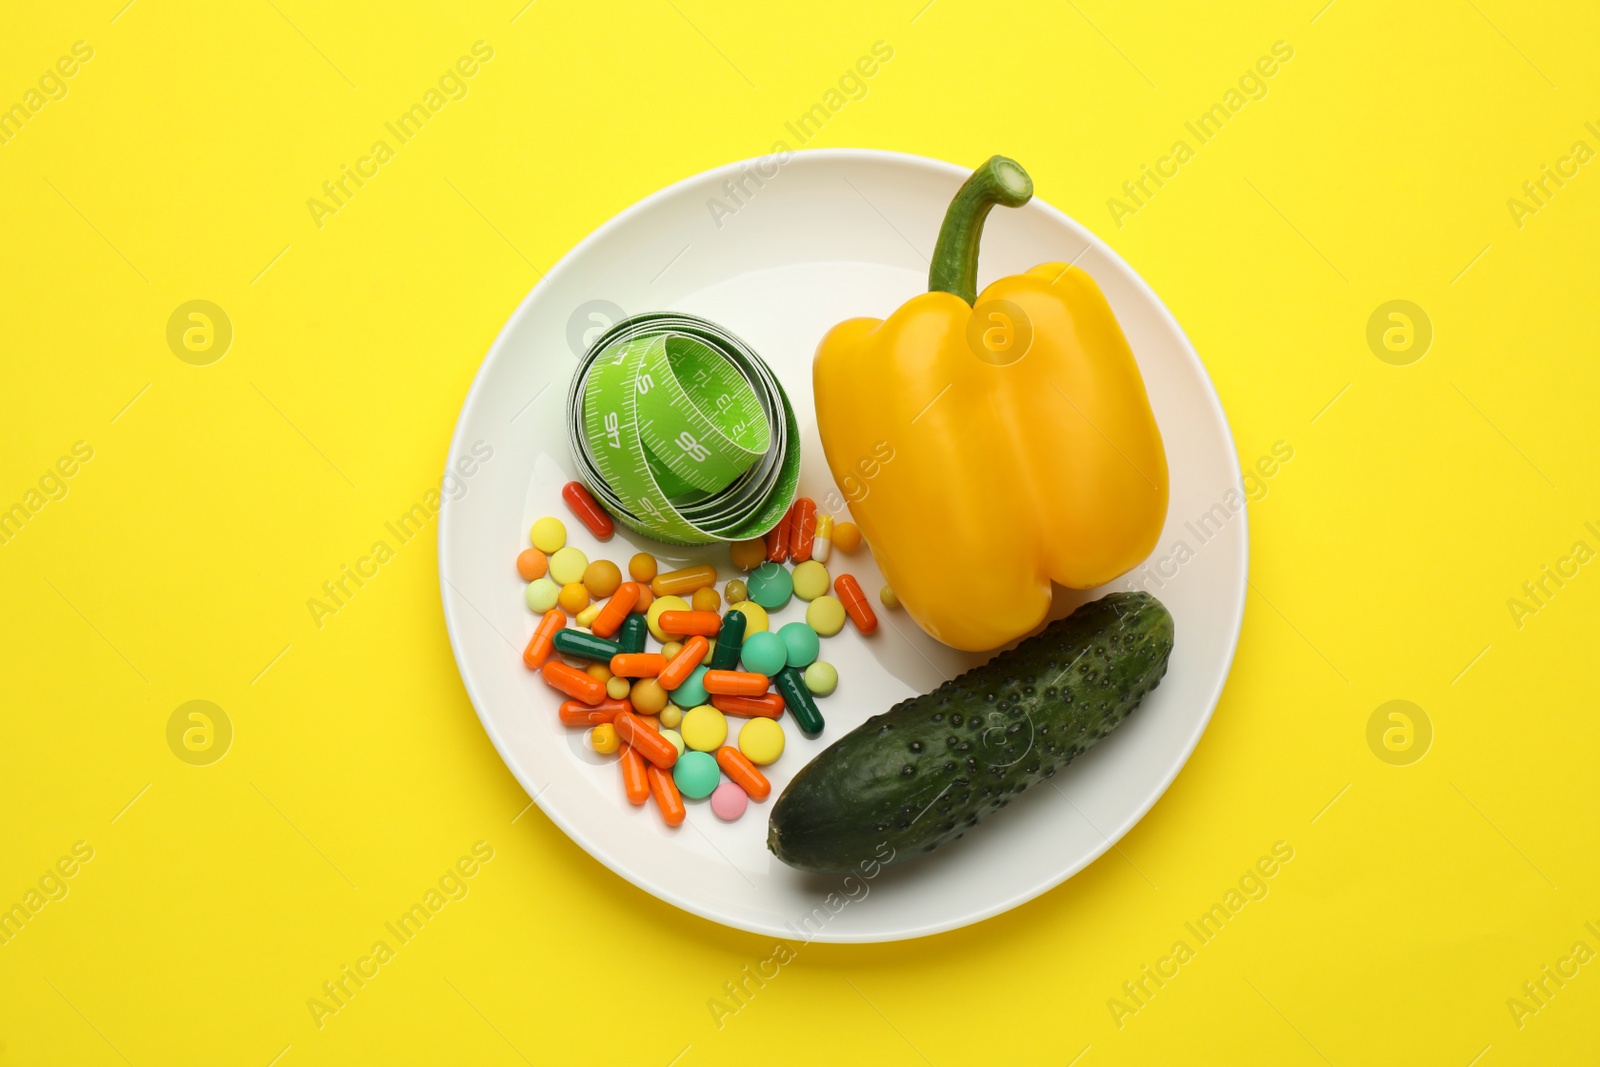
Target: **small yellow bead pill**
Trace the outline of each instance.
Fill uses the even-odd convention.
[[[714,752],[724,744],[727,738],[728,728],[726,719],[721,711],[711,705],[701,705],[683,713],[680,730],[687,747],[698,751]]]
[[[807,609],[805,621],[819,635],[825,637],[835,636],[843,629],[847,616],[843,604],[836,598],[830,595],[824,595],[813,599]]]
[[[879,598],[882,605],[886,608],[892,610],[899,607],[899,603],[898,598],[890,586],[886,585],[880,589]]]
[[[575,583],[581,583],[588,566],[588,559],[581,550],[573,546],[567,546],[556,551],[550,556],[548,574],[554,581],[563,586]]]
[[[590,747],[596,752],[602,754],[611,754],[617,752],[620,746],[620,739],[614,726],[609,723],[603,723],[590,730],[589,737]]]
[[[619,700],[628,697],[631,689],[631,682],[626,678],[614,676],[606,681],[606,690],[608,699]]]
[[[566,545],[566,529],[561,520],[553,517],[543,517],[536,521],[531,528],[530,537],[533,545],[548,555],[557,551]]]
[[[792,573],[794,595],[805,601],[810,601],[826,593],[830,585],[831,578],[825,566],[813,559],[802,562],[795,567]]]
[[[632,685],[630,692],[630,700],[637,711],[645,715],[656,715],[669,705],[666,692],[655,678],[641,678]]]
[[[601,663],[593,663],[584,668],[585,673],[596,680],[604,684],[608,683],[613,676],[610,671],[608,665]]]
[[[659,715],[660,727],[676,729],[681,725],[685,713],[676,705],[669,703],[661,711]]]
[[[695,591],[691,598],[691,607],[694,612],[719,612],[721,605],[721,598],[714,588],[705,587]]]
[[[682,649],[682,643],[678,641],[668,641],[663,644],[661,650],[661,654],[670,662]]]
[[[724,596],[730,606],[736,605],[749,599],[747,583],[740,579],[734,579],[729,581],[725,587]]]
[[[773,763],[781,756],[785,745],[784,733],[777,721],[765,718],[752,718],[744,724],[739,733],[738,746],[741,752],[756,765],[767,765]]]
[[[765,609],[751,600],[746,600],[734,605],[733,609],[745,614],[747,619],[745,634],[746,638],[753,634],[767,631],[769,627],[769,618]]]
[[[686,745],[684,739],[680,734],[678,730],[669,728],[663,728],[660,732],[661,736],[673,744],[679,757],[683,756],[686,750]]]

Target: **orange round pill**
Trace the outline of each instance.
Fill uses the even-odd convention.
[[[628,567],[630,577],[636,582],[648,584],[658,573],[658,564],[656,560],[651,554],[642,552],[636,554],[630,559]]]
[[[835,523],[832,535],[832,545],[845,553],[853,552],[860,545],[862,538],[859,527],[851,522]]]
[[[516,567],[520,577],[526,581],[532,581],[544,576],[548,570],[548,560],[546,555],[537,548],[530,548],[522,551],[516,559]]]
[[[697,590],[691,596],[691,607],[694,612],[716,613],[721,607],[721,597],[714,589],[708,586]]]
[[[581,582],[574,582],[563,586],[558,596],[558,603],[561,608],[569,613],[576,614],[588,606],[590,602],[590,593]]]
[[[764,537],[747,540],[735,542],[729,546],[733,565],[743,570],[751,570],[767,559],[767,547]]]
[[[582,583],[594,599],[604,599],[611,596],[621,584],[622,578],[620,570],[615,563],[608,560],[599,560],[590,563],[584,572]]]

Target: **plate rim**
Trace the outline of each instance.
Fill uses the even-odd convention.
[[[911,940],[973,926],[1043,896],[1099,859],[1149,813],[1188,763],[1215,714],[1237,654],[1247,603],[1249,564],[1249,511],[1240,509],[1239,563],[1243,577],[1230,608],[1234,621],[1222,671],[1182,751],[1142,803],[1110,831],[1099,831],[1103,840],[1060,874],[1004,899],[958,917],[886,934],[820,931],[802,942],[869,944]],[[679,909],[716,924],[752,934],[793,938],[794,930],[732,920],[628,868],[541,798],[551,787],[529,782],[485,708],[476,683],[465,668],[458,609],[452,602],[446,562],[453,540],[447,519],[454,502],[447,497],[441,502],[437,557],[441,606],[457,673],[481,724],[503,763],[535,805],[581,849],[628,883]],[[564,275],[582,252],[688,185],[733,174],[771,158],[770,154],[734,161],[685,176],[649,194],[616,213],[567,250],[525,294],[496,335],[477,368],[460,407],[445,458],[445,474],[451,472],[450,460],[465,444],[467,410],[477,402],[489,368],[541,293]],[[1207,404],[1219,422],[1232,463],[1233,487],[1246,500],[1237,446],[1217,388],[1197,349],[1170,309],[1139,272],[1097,234],[1043,198],[1031,201],[1128,275],[1179,340],[1183,349],[1201,372]],[[793,149],[785,166],[801,156],[821,162],[892,161],[942,173],[962,182],[973,168],[932,157],[892,150],[865,148]]]

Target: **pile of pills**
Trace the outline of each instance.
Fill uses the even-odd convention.
[[[540,618],[521,658],[567,699],[558,708],[562,724],[588,729],[587,742],[596,753],[618,756],[625,796],[636,806],[653,799],[667,825],[678,826],[687,815],[685,800],[707,800],[715,816],[732,822],[772,792],[761,768],[776,762],[786,746],[782,718],[786,711],[807,737],[822,733],[824,721],[814,699],[835,692],[839,673],[820,658],[821,638],[835,636],[849,620],[863,635],[875,632],[878,620],[855,578],[847,573],[831,579],[825,564],[834,549],[853,553],[862,542],[858,527],[817,512],[814,500],[800,498],[767,537],[730,544],[732,564],[746,575],[729,581],[718,595],[716,566],[700,565],[662,573],[654,556],[638,552],[623,569],[610,560],[590,561],[582,550],[567,543],[565,523],[549,515],[534,522],[530,534],[532,545],[516,558],[528,608]],[[581,483],[571,482],[561,493],[571,510],[599,541],[612,537],[614,524]],[[808,602],[804,620],[770,630],[769,613],[781,610],[793,597]]]

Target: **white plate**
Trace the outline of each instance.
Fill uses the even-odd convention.
[[[1198,356],[1164,305],[1124,261],[1083,227],[1041,200],[991,213],[982,243],[980,284],[1052,260],[1073,260],[1097,279],[1138,359],[1166,445],[1172,488],[1167,526],[1149,565],[1109,588],[1143,586],[1163,599],[1176,619],[1176,645],[1165,680],[1121,728],[1075,764],[959,842],[866,880],[807,876],[780,863],[764,847],[770,798],[732,825],[716,819],[705,802],[692,802],[684,826],[668,829],[651,803],[635,809],[624,798],[617,766],[584,748],[583,731],[559,725],[556,694],[519,661],[535,622],[512,564],[534,519],[550,513],[566,519],[572,543],[622,566],[639,549],[673,565],[712,561],[731,578],[726,549],[682,550],[643,541],[622,530],[602,547],[567,513],[558,492],[573,475],[561,410],[584,333],[625,311],[684,310],[725,324],[763,355],[786,387],[802,429],[802,493],[842,512],[816,433],[811,384],[813,350],[827,327],[850,316],[883,316],[926,287],[927,263],[945,208],[969,169],[924,158],[867,150],[824,150],[722,167],[679,182],[620,213],[571,250],[527,296],[497,338],[469,391],[452,444],[439,541],[443,610],[460,673],[484,726],[506,763],[547,816],[596,859],[655,896],[718,923],[780,937],[839,942],[887,941],[949,930],[1001,913],[1052,888],[1099,856],[1155,803],[1193,750],[1219,698],[1240,632],[1246,588],[1247,524],[1239,467],[1224,413]],[[815,742],[788,728],[788,751],[769,770],[775,796],[807,761],[862,720],[987,658],[954,652],[927,637],[901,613],[882,611],[880,633],[864,639],[852,629],[824,642],[823,658],[839,667],[838,692],[820,702],[828,728]],[[882,580],[865,549],[829,565],[855,573],[874,602]],[[1056,615],[1100,594],[1057,591]],[[774,627],[804,616],[796,600],[774,616]],[[953,595],[960,596],[960,560],[952,561]]]

